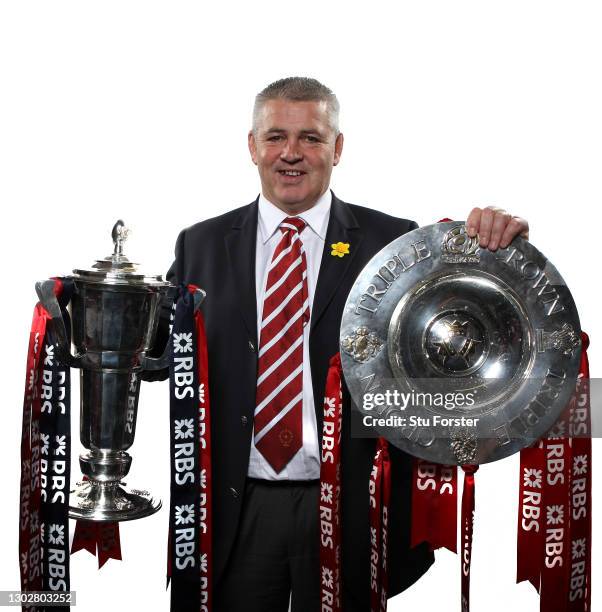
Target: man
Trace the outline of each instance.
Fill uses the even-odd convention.
[[[340,201],[329,189],[332,168],[340,162],[344,138],[338,127],[338,101],[330,90],[314,79],[293,77],[280,80],[266,87],[256,98],[248,146],[261,180],[261,194],[253,203],[186,229],[178,236],[175,261],[167,276],[170,281],[200,285],[208,294],[203,306],[208,340],[213,455],[214,585],[217,611],[287,611],[290,599],[293,612],[319,611],[318,491],[323,395],[329,358],[338,351],[338,335],[344,303],[356,277],[371,257],[392,240],[417,227],[417,223]],[[364,612],[369,609],[369,555],[368,480],[376,441],[349,437],[349,409],[346,403],[343,421],[342,462],[342,551],[343,609],[347,612]],[[417,580],[434,560],[425,545],[409,548],[411,457],[391,448],[393,481],[389,534],[389,596],[393,596]],[[527,236],[528,223],[492,207],[472,210],[467,221],[470,235],[479,234],[481,247],[506,246],[516,234]],[[349,246],[338,250],[331,247],[336,243]]]

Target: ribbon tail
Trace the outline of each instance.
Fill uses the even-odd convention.
[[[456,466],[437,465],[437,483],[439,492],[434,501],[434,509],[437,513],[432,518],[434,527],[433,528],[436,532],[436,548],[445,548],[454,554],[457,553],[457,473],[458,471]]]
[[[102,523],[97,525],[98,566],[99,570],[109,559],[122,560],[120,541],[119,522]]]
[[[545,470],[545,456],[543,446],[539,444],[533,447],[523,449],[520,453],[520,477],[517,534],[517,583],[528,580],[538,592],[540,591],[541,573],[541,553],[543,549],[542,536],[544,530],[541,481]]]
[[[73,554],[81,550],[86,550],[95,557],[96,555],[97,539],[96,528],[96,524],[85,520],[77,520],[76,523],[72,545],[71,554]]]
[[[444,547],[455,553],[457,552],[457,466],[448,466],[431,463],[418,459],[414,459],[413,466],[413,477],[411,523],[411,547],[417,546],[423,542],[427,542],[431,551]]]

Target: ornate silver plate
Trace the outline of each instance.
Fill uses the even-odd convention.
[[[483,463],[504,458],[542,437],[554,424],[574,391],[580,356],[580,327],[577,311],[569,289],[553,265],[529,242],[517,237],[508,248],[493,252],[478,247],[478,240],[469,238],[463,222],[446,222],[417,229],[388,244],[363,268],[348,297],[341,324],[340,341],[344,376],[356,408],[363,414],[362,422],[406,452],[426,460],[447,464]]]

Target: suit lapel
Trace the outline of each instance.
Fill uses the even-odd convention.
[[[333,192],[330,216],[313,304],[313,311],[311,317],[311,329],[312,331],[335,294],[339,285],[350,266],[358,250],[362,237],[359,226],[349,206],[337,198]],[[332,255],[332,245],[339,242],[349,243],[349,254],[340,257]]]
[[[333,192],[330,215],[311,315],[311,331],[313,329],[332,299],[358,251],[362,236],[359,226],[349,206],[337,198]],[[230,270],[235,280],[241,314],[249,335],[257,348],[258,343],[257,332],[257,312],[255,278],[255,265],[258,211],[258,199],[243,209],[224,238]],[[338,242],[349,243],[349,254],[339,257],[331,255],[332,245]]]
[[[233,224],[231,230],[225,235],[225,245],[231,271],[237,288],[239,305],[244,322],[253,343],[257,348],[257,314],[255,276],[255,265],[257,230],[258,208],[258,199],[243,209]]]

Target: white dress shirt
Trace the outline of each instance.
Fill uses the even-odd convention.
[[[303,445],[281,472],[277,474],[251,442],[248,476],[268,480],[299,480],[318,479],[320,475],[320,456],[309,353],[309,339],[310,323],[304,326],[303,339],[303,395],[302,418]],[[260,340],[264,296],[268,269],[275,250],[282,237],[282,232],[277,228],[288,215],[260,194],[259,201],[255,268],[258,341]],[[300,236],[306,256],[309,306],[311,316],[313,316],[313,302],[325,240],[329,218],[332,195],[328,189],[312,208],[298,215],[307,225]]]

